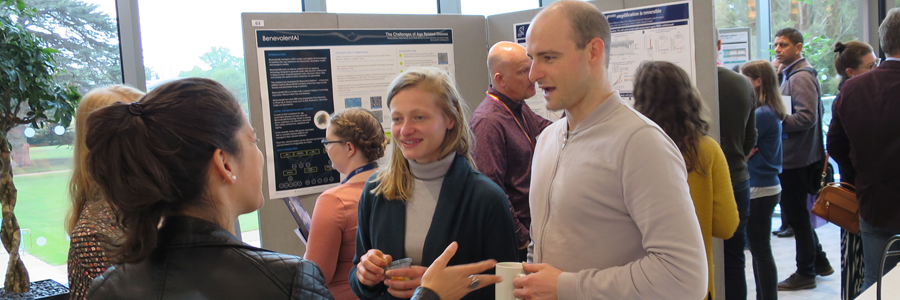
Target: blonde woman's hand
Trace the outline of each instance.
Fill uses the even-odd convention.
[[[373,287],[385,279],[385,272],[384,270],[392,260],[392,256],[383,254],[379,249],[370,249],[367,253],[360,257],[360,261],[357,265],[357,278],[360,282],[362,284],[369,287]]]

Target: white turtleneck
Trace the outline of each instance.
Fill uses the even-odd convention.
[[[430,228],[443,181],[455,157],[455,153],[451,153],[444,158],[427,164],[420,164],[408,159],[410,170],[414,178],[411,196],[406,202],[406,217],[405,248],[406,256],[412,259],[412,265],[421,265],[422,256],[425,239]]]

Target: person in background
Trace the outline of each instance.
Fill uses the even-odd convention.
[[[354,263],[357,267],[350,272],[351,289],[361,299],[386,299],[409,298],[420,284],[427,264],[431,264],[440,254],[444,246],[454,241],[459,243],[459,252],[449,263],[453,265],[471,263],[488,259],[505,262],[518,261],[517,244],[507,198],[498,185],[477,171],[470,155],[470,133],[463,101],[449,75],[437,68],[414,68],[401,73],[388,88],[387,99],[392,121],[393,154],[389,165],[377,173],[366,185],[359,203],[358,216],[358,230]],[[384,268],[395,259],[410,258],[413,267],[385,272]],[[467,295],[466,299],[494,299],[493,286]]]
[[[360,108],[351,108],[332,115],[326,129],[326,137],[322,142],[334,169],[347,176],[340,185],[323,192],[316,201],[310,228],[308,243],[304,258],[316,263],[322,271],[329,290],[336,299],[341,300],[357,299],[350,288],[348,277],[353,264],[357,226],[357,210],[359,199],[366,181],[378,168],[376,161],[384,155],[386,139],[380,122],[369,112]]]
[[[638,68],[635,74],[634,89],[635,109],[660,126],[663,130],[675,143],[684,158],[688,175],[687,179],[694,208],[703,236],[709,273],[708,278],[707,299],[715,299],[714,269],[712,247],[712,237],[728,239],[735,235],[740,219],[732,188],[731,173],[725,155],[717,142],[707,135],[709,126],[702,115],[704,108],[702,100],[686,72],[675,64],[662,61],[644,61]]]
[[[725,156],[730,172],[730,179],[740,221],[732,237],[724,241],[724,262],[725,300],[731,300],[735,299],[742,300],[747,299],[747,291],[745,265],[746,227],[749,215],[750,195],[749,175],[745,159],[753,149],[757,139],[755,108],[755,97],[753,89],[747,78],[734,71],[730,70],[719,65],[717,69],[718,82],[719,120],[721,149]],[[721,51],[722,42],[719,36],[718,30],[714,27],[714,35],[717,49]],[[704,234],[705,240],[709,240],[709,235]]]
[[[747,62],[741,69],[741,73],[749,79],[757,96],[756,105],[756,120],[755,124],[758,134],[756,148],[749,154],[748,169],[750,173],[750,214],[747,227],[747,232],[750,249],[757,296],[757,300],[777,300],[777,269],[771,247],[771,235],[773,211],[780,199],[781,187],[778,174],[782,172],[782,121],[787,115],[779,90],[774,68],[770,62],[763,60]]]
[[[862,245],[862,240],[859,234],[854,233],[841,229],[841,300],[854,300],[859,294],[864,281],[865,268]],[[840,90],[845,82],[849,79],[875,69],[878,65],[879,61],[870,45],[859,41],[851,41],[846,43],[836,42],[835,47],[835,67],[841,78],[838,88]],[[855,171],[852,164],[839,164],[840,176],[840,181],[855,185]]]
[[[126,103],[137,101],[144,93],[134,88],[124,85],[114,85],[93,89],[83,96],[76,112],[75,121],[77,128],[75,135],[72,174],[69,184],[69,194],[72,205],[67,213],[66,230],[70,237],[70,244],[67,263],[70,293],[70,299],[77,300],[85,299],[91,282],[112,264],[106,252],[121,235],[121,230],[116,224],[115,215],[104,198],[100,189],[88,173],[86,162],[88,152],[85,141],[88,133],[88,117],[92,112],[120,101]]]
[[[851,166],[856,172],[854,180],[859,204],[860,227],[865,265],[865,277],[862,291],[872,286],[880,275],[879,270],[883,258],[885,262],[884,272],[890,271],[898,262],[898,257],[882,257],[889,237],[900,233],[900,202],[897,198],[896,186],[900,179],[900,134],[900,118],[896,117],[900,112],[900,47],[900,7],[889,10],[879,29],[881,46],[887,58],[877,69],[847,79],[834,103],[833,117],[828,134],[828,150],[840,166]],[[891,250],[900,249],[900,244],[895,243]]]
[[[548,110],[565,110],[566,116],[545,129],[538,139],[532,166],[532,182],[529,199],[533,218],[528,262],[522,266],[530,274],[513,280],[515,298],[531,299],[701,299],[708,294],[708,270],[701,231],[691,199],[684,160],[676,146],[657,125],[630,107],[611,86],[608,73],[611,32],[607,19],[594,5],[579,1],[557,1],[542,10],[532,21],[526,36],[528,55],[533,58],[530,77],[543,90]]]
[[[489,51],[487,64],[490,74],[491,82],[485,98],[472,114],[471,127],[475,141],[473,152],[473,157],[479,170],[503,189],[509,200],[518,242],[520,259],[524,259],[527,254],[527,247],[530,242],[529,230],[531,221],[528,199],[531,176],[531,163],[534,150],[534,143],[541,131],[552,123],[533,112],[524,100],[535,95],[535,84],[528,78],[531,62],[522,46],[509,42],[498,42]]]
[[[821,91],[815,70],[801,53],[803,48],[803,36],[797,29],[785,28],[776,32],[774,41],[776,56],[780,63],[784,79],[780,89],[782,96],[790,96],[791,110],[783,121],[783,172],[779,175],[782,187],[781,210],[785,220],[793,230],[795,235],[797,270],[786,279],[778,284],[778,290],[790,291],[816,288],[816,275],[826,276],[834,273],[811,222],[808,205],[810,194],[815,194],[820,184],[820,178],[809,174],[820,174],[826,163],[822,125],[823,105],[820,97]]]

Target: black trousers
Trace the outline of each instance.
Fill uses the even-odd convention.
[[[777,268],[771,248],[771,241],[772,219],[775,206],[779,203],[780,194],[770,196],[762,197],[750,200],[750,214],[747,226],[747,233],[752,260],[752,264],[758,300],[777,300],[777,283],[778,279]]]
[[[808,178],[812,167],[817,169],[821,167],[813,164],[805,167],[793,169],[785,169],[779,176],[782,185],[781,206],[781,211],[784,216],[784,220],[792,227],[795,233],[797,273],[807,277],[816,277],[815,268],[817,259],[827,260],[810,221],[810,214],[807,207],[808,197]]]

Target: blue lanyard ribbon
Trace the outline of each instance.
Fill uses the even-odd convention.
[[[353,171],[349,173],[345,179],[343,180],[341,184],[344,184],[354,176],[360,173],[361,173],[377,168],[378,166],[377,162],[372,162],[372,163],[365,165],[353,170]]]

